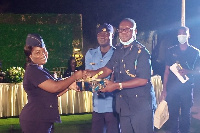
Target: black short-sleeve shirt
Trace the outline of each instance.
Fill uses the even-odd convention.
[[[28,96],[28,102],[24,107],[20,115],[20,119],[26,120],[29,121],[37,121],[56,122],[60,122],[60,118],[58,108],[58,101],[57,94],[59,93],[51,93],[44,90],[38,87],[38,85],[45,81],[49,79],[53,79],[54,81],[54,78],[44,69],[35,64],[31,64],[26,68],[25,73],[25,74],[23,82],[23,86]]]
[[[199,51],[194,48],[193,46],[189,45],[188,48],[184,51],[180,50],[180,49],[179,45],[176,45],[169,48],[168,49],[166,53],[166,65],[169,66],[173,65],[175,63],[179,63],[182,67],[182,68],[190,70],[194,70],[198,65],[199,59]],[[170,71],[167,84],[167,89],[172,88],[169,86],[179,86],[180,89],[182,86],[186,86],[186,84],[192,84],[193,82],[193,75],[187,75],[190,79],[188,83],[188,81],[184,84],[181,83],[175,75],[175,74],[172,73],[172,71]],[[178,90],[177,88],[176,90]]]

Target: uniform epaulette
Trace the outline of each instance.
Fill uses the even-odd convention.
[[[95,48],[89,48],[89,50],[93,50]]]
[[[138,43],[135,45],[138,49],[138,54],[142,53],[141,52],[141,49],[145,48],[142,44]]]

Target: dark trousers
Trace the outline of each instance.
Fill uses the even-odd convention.
[[[120,116],[120,123],[121,133],[151,133],[155,132],[152,130],[154,130],[153,123],[153,111],[149,110],[145,110],[147,111],[140,111],[134,115],[128,116]]]
[[[34,121],[30,121],[20,120],[20,124],[22,131],[22,133],[53,133],[52,126],[53,128],[53,123],[51,122],[44,122]]]
[[[116,115],[113,115],[115,114],[111,112],[105,113],[101,113],[93,112],[92,115],[92,128],[91,133],[106,133],[104,132],[109,133],[119,133],[119,123]]]
[[[166,100],[168,105],[169,115],[169,119],[166,123],[166,125],[168,129],[171,133],[188,133],[190,132],[191,114],[191,107],[193,102],[192,89],[185,89],[185,91],[183,87],[183,90],[179,91],[180,92],[174,91],[168,91],[167,94]]]

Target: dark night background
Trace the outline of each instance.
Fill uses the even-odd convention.
[[[110,23],[117,28],[120,22],[123,18],[130,17],[136,21],[137,25],[138,32],[143,31],[143,32],[155,30],[161,38],[165,38],[164,45],[168,45],[167,43],[171,42],[170,40],[176,39],[177,33],[174,33],[173,29],[174,29],[181,25],[181,4],[182,0],[0,0],[0,13],[33,14],[55,13],[58,14],[82,14],[83,34],[83,45],[92,47],[96,46],[96,25],[100,23],[101,24],[105,22]],[[193,45],[199,48],[200,46],[200,0],[186,0],[186,24],[190,29],[191,37],[189,41]],[[159,45],[162,41],[158,42],[158,46]]]
[[[158,30],[164,32],[168,30],[173,28],[174,24],[178,23],[180,26],[181,10],[181,4],[182,0],[0,0],[0,13],[14,13],[18,14],[45,13],[49,13],[68,14],[75,13],[82,14],[83,18],[83,35],[85,43],[92,43],[96,42],[95,32],[95,28],[98,23],[102,23],[107,22],[112,24],[117,28],[119,23],[123,18],[128,17],[133,18],[137,23],[138,27],[138,31],[153,30]],[[200,44],[199,36],[199,26],[200,22],[200,0],[186,0],[186,26],[190,27],[192,36],[191,35],[191,39],[199,41],[195,43]],[[198,32],[198,36],[196,35]]]

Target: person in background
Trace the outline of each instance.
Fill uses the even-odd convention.
[[[190,36],[188,27],[180,27],[178,30],[177,43],[179,44],[168,48],[166,56],[166,63],[164,75],[163,87],[163,91],[161,95],[161,100],[166,99],[166,100],[168,104],[169,115],[169,119],[166,124],[170,133],[189,133],[190,131],[191,108],[193,104],[193,75],[196,74],[200,74],[199,63],[199,50],[193,46],[189,44],[188,40]],[[184,77],[187,75],[190,79],[184,83],[182,83],[170,69],[170,67],[175,63],[181,64],[180,65],[179,74]]]
[[[24,107],[21,112],[19,117],[20,123],[21,128],[23,133],[51,133],[54,122],[61,122],[58,109],[58,99],[57,95],[68,88],[75,80],[82,78],[82,71],[78,71],[74,73],[74,75],[64,80],[58,81],[42,66],[47,63],[48,53],[42,38],[39,34],[28,34],[26,40],[26,44],[24,48],[24,52],[26,56],[26,65],[24,78],[23,82],[23,86],[28,96],[28,103]]]
[[[146,48],[136,40],[137,29],[136,28],[136,24],[134,20],[129,18],[126,18],[120,22],[118,31],[119,33],[120,45],[116,47],[116,48],[111,58],[105,66],[99,69],[90,71],[86,70],[83,73],[83,77],[85,78],[93,76],[103,70],[103,74],[99,75],[98,78],[103,78],[109,76],[114,70],[114,82],[106,80],[106,87],[100,91],[103,92],[110,92],[117,91],[116,96],[116,110],[119,115],[121,132],[124,133],[153,133],[153,117],[152,94],[151,96],[152,86],[150,82],[151,74],[150,54]]]
[[[68,61],[68,67],[63,76],[63,78],[68,77],[69,77],[75,73],[73,72],[80,70],[76,67],[77,63],[76,65],[76,61],[75,57],[72,57],[72,55]]]
[[[106,128],[106,133],[118,133],[119,131],[119,125],[116,114],[114,114],[113,103],[113,93],[109,92],[103,93],[98,92],[94,92],[93,95],[93,104],[92,123],[92,128],[91,133],[104,133],[104,129]],[[112,42],[114,35],[114,30],[112,25],[105,23],[104,23],[97,28],[97,39],[99,46],[98,48],[88,50],[85,56],[85,69],[88,70],[96,70],[100,68],[105,66],[108,61],[109,61],[113,53],[115,48],[112,46]],[[111,76],[110,74],[108,77],[105,77],[110,80]]]

